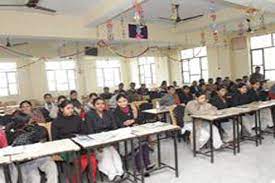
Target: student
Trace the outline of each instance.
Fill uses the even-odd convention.
[[[227,100],[227,88],[223,86],[220,86],[210,99],[209,103],[214,106],[219,110],[229,108],[229,103]],[[221,131],[225,132],[221,134],[223,134],[223,141],[225,142],[229,142],[233,140],[233,130],[232,121],[229,119],[224,119],[226,120],[219,121],[217,125],[217,126],[221,128]]]
[[[198,81],[193,81],[191,87],[190,87],[192,95],[193,94],[194,94],[198,92],[199,92],[199,88],[197,82]]]
[[[247,92],[248,90],[246,84],[242,83],[240,84],[239,84],[237,88],[238,88],[237,92],[232,96],[232,100],[231,107],[239,106],[241,105],[245,105],[251,103],[251,98],[248,94]],[[251,135],[253,134],[253,128],[255,124],[255,122],[254,124],[255,119],[254,115],[249,114],[245,114],[247,115],[242,116],[243,121],[243,125],[246,131]]]
[[[90,93],[89,96],[88,101],[86,105],[84,107],[85,112],[88,112],[92,110],[93,111],[94,111],[93,100],[99,96],[95,93]]]
[[[140,88],[137,90],[137,93],[140,95],[144,96],[149,95],[149,90],[150,89],[146,88],[146,84],[141,84]]]
[[[217,86],[221,86],[222,84],[222,78],[221,77],[217,77],[216,80],[215,85]]]
[[[124,83],[120,83],[118,86],[118,90],[115,91],[115,93],[121,93],[126,94],[126,91],[124,89]]]
[[[256,102],[264,100],[265,99],[261,96],[260,83],[261,82],[255,81],[251,81],[251,89],[248,91],[248,95],[250,99],[250,102]],[[264,130],[268,127],[273,127],[273,120],[271,110],[268,108],[260,110],[260,114],[261,126],[262,130]]]
[[[52,138],[53,140],[57,140],[75,137],[76,134],[86,134],[87,132],[85,128],[85,124],[81,119],[79,116],[74,114],[74,106],[72,102],[68,100],[64,100],[59,106],[59,112],[58,116],[52,123],[51,130],[52,134]],[[88,164],[88,158],[86,154],[81,155],[81,172],[82,172],[87,168]],[[96,159],[94,154],[93,153],[90,157],[91,164],[93,167],[93,176],[95,179],[96,175]]]
[[[180,104],[180,100],[177,94],[176,95],[176,91],[174,87],[173,86],[169,86],[167,89],[167,94],[161,98],[160,103],[161,106],[170,106],[176,104]]]
[[[199,82],[199,87],[202,87],[200,86],[205,85],[205,80],[204,79],[200,79]]]
[[[110,94],[109,87],[105,87],[103,88],[103,92],[104,93],[100,94],[100,98],[101,96],[104,100],[108,100],[112,98],[111,97],[114,95],[111,93]]]
[[[78,95],[77,91],[73,90],[70,92],[70,100],[72,103],[74,107],[76,112],[79,114],[81,110],[82,106],[81,102],[78,100]]]
[[[214,81],[213,78],[209,78],[208,80],[208,84],[212,85],[213,83],[214,85]]]
[[[264,75],[260,73],[261,71],[261,67],[257,66],[256,68],[255,66],[255,71],[252,75],[251,73],[250,80],[251,81],[256,81],[260,82],[265,80],[265,79]]]
[[[56,110],[57,112],[58,108],[54,102],[53,99],[52,95],[48,93],[44,94],[44,98],[43,96],[45,102],[44,107],[44,108],[48,113],[48,117],[51,119],[53,119],[57,117]]]
[[[178,88],[180,86],[178,86],[176,81],[173,81],[173,87]]]
[[[126,96],[122,94],[119,94],[116,99],[117,103],[117,107],[114,112],[115,119],[117,127],[119,128],[130,127],[137,124],[138,122],[138,113],[137,109],[133,106],[129,105],[128,100]],[[136,152],[135,160],[135,164],[138,171],[140,172],[141,170],[140,154],[138,153],[142,153],[144,168],[148,171],[154,167],[154,166],[150,161],[149,147],[147,142],[145,141],[142,146],[142,152],[139,152],[138,148],[136,148],[137,154]],[[149,176],[149,173],[145,173],[145,176]]]
[[[106,109],[106,105],[104,99],[100,98],[97,98],[93,100],[93,104],[95,111],[89,111],[87,115],[87,126],[89,134],[93,133],[97,133],[104,132],[116,129],[116,123],[114,119],[112,114],[108,111]],[[96,155],[98,162],[98,169],[106,175],[107,175],[110,181],[115,182],[119,181],[122,179],[123,175],[124,174],[122,161],[120,156],[116,150],[113,146],[109,146],[104,148],[97,151],[96,150]]]
[[[27,100],[23,101],[19,104],[19,108],[20,110],[14,115],[16,116],[21,115],[25,116],[25,115],[30,117],[30,123],[45,123],[46,121],[41,111],[37,109],[33,109],[31,102]]]
[[[249,77],[247,76],[243,76],[242,78],[242,82],[247,85],[251,84],[249,82]]]
[[[195,100],[189,102],[186,107],[185,110],[185,123],[186,121],[185,129],[192,132],[192,125],[191,121],[192,121],[191,115],[201,115],[206,114],[210,115],[213,114],[213,115],[217,113],[217,108],[208,103],[207,104],[207,99],[205,94],[200,92],[197,92],[195,96]],[[209,123],[202,120],[197,120],[199,121],[195,122],[196,126],[196,145],[198,149],[202,148],[208,141],[210,137],[209,128]],[[218,128],[214,125],[213,126],[213,145],[215,149],[219,149],[223,144]],[[193,140],[191,137],[191,141]]]
[[[139,101],[141,97],[139,96],[136,89],[135,90],[136,84],[133,82],[130,83],[130,88],[127,92],[127,95],[130,102]]]
[[[180,100],[180,104],[181,103],[187,104],[189,101],[193,100],[193,95],[191,94],[190,87],[186,85],[185,86],[184,85],[182,89],[178,94]]]
[[[37,125],[37,123],[41,122],[41,118],[32,109],[32,104],[28,101],[24,101],[19,104],[20,111],[14,115],[12,123],[8,124],[5,128],[9,143],[14,146],[31,144],[39,142],[44,141],[48,138],[48,134],[46,129]],[[41,181],[40,172],[44,173],[48,182],[58,183],[58,173],[57,168],[55,163],[51,157],[44,157],[40,158],[30,161],[28,161],[20,165],[20,167],[22,174],[23,183],[36,183]]]

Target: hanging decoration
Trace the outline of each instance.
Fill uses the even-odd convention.
[[[125,21],[123,16],[121,16],[120,21],[121,31],[121,35],[124,40],[126,37],[125,25]]]
[[[205,46],[206,45],[205,32],[203,31],[202,30],[200,34],[201,40],[200,42],[202,46]]]
[[[178,12],[176,4],[172,3],[171,7],[172,11],[172,15],[169,17],[173,20],[176,21],[178,17]]]
[[[138,25],[145,25],[144,16],[143,7],[142,9],[141,3],[138,2],[138,0],[134,0],[134,8],[135,10],[134,19]]]
[[[112,41],[114,40],[113,25],[112,20],[108,20],[106,24],[107,32],[107,40]]]
[[[243,36],[245,32],[245,27],[243,23],[244,22],[242,22],[238,24],[238,28],[239,32],[238,34],[239,36]]]
[[[227,30],[226,25],[223,25],[222,29],[223,37],[223,46],[226,47],[228,46],[227,42],[226,35]]]
[[[210,26],[210,28],[212,32],[213,38],[215,42],[216,43],[217,43],[219,39],[218,34],[218,26],[216,22],[217,18],[216,11],[215,1],[214,0],[210,0],[209,11],[209,17],[211,21]]]

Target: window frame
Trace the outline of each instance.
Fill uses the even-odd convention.
[[[208,66],[206,67],[208,67],[207,70],[203,69],[202,65],[202,61],[205,57],[207,60],[207,65],[209,65],[208,64],[207,47],[201,47],[206,49],[206,55],[204,56],[196,56],[195,53],[195,49],[200,47],[193,47],[195,48],[184,49],[187,50],[192,49],[193,55],[191,58],[187,58],[183,59],[181,54],[181,63],[180,61],[181,67],[181,72],[182,80],[182,84],[190,84],[194,81],[191,80],[192,76],[199,76],[201,80],[202,77],[203,79],[203,72],[206,71],[208,72],[209,71]],[[191,71],[190,63],[192,59],[197,59],[199,60],[200,72],[199,74],[192,74]],[[188,73],[189,77],[189,83],[186,83],[184,77],[184,73]],[[187,62],[188,67],[188,71],[185,71],[183,65],[184,62]],[[180,50],[183,51],[185,50]]]
[[[45,65],[45,72],[47,80],[47,88],[49,92],[63,92],[72,90],[76,90],[78,88],[77,85],[77,62],[74,60],[61,60],[57,61],[55,60],[51,60],[53,61],[49,61],[45,62],[44,67]],[[59,62],[66,62],[68,61],[73,61],[75,65],[76,66],[72,69],[63,69],[65,68],[59,69],[47,69],[46,66],[47,68],[46,64],[52,62],[56,62],[60,64],[62,64]],[[59,90],[57,86],[57,79],[56,72],[59,71],[65,71],[66,73],[66,83],[68,87],[68,89],[63,90]],[[49,84],[48,73],[49,72],[53,72],[54,74],[54,80],[55,90],[50,90]],[[74,73],[74,86],[76,87],[72,88],[70,87],[69,74],[70,71],[73,71]]]
[[[4,97],[17,96],[19,95],[19,81],[18,76],[17,63],[15,62],[1,62],[0,64],[8,63],[12,63],[16,65],[15,66],[14,71],[10,70],[6,71],[1,71],[0,69],[0,73],[5,74],[6,84],[7,82],[7,87],[3,88],[0,89],[6,89],[7,91],[7,95],[0,96],[0,97]],[[8,75],[12,73],[16,74],[15,75],[15,83],[9,82]],[[10,88],[10,84],[15,84],[16,86],[16,94],[11,94]]]
[[[140,84],[145,84],[150,86],[154,84],[155,84],[156,76],[154,76],[153,67],[155,67],[155,70],[156,72],[156,68],[155,57],[141,57],[137,59],[138,70],[139,84],[142,85]],[[143,71],[146,65],[147,67],[149,64],[150,70],[150,83],[146,83],[146,78],[147,78],[149,77],[145,77],[145,72],[143,75],[143,79],[142,78],[141,69],[143,66]],[[146,59],[144,60],[148,61],[148,58],[153,58],[154,60],[154,62],[152,63],[140,63],[141,61],[141,59]],[[142,79],[143,81],[144,79],[144,83],[142,83]]]
[[[121,63],[119,59],[99,59],[97,60],[96,61],[96,77],[97,87],[114,87],[117,85],[114,81],[112,86],[106,84],[107,82],[107,80],[104,73],[106,72],[103,72],[107,69],[112,69],[112,73],[114,74],[114,70],[117,70],[119,74],[118,77],[119,75],[119,83],[122,82],[122,76],[121,67]],[[103,62],[101,61],[105,62],[116,61],[119,63],[119,66],[102,67],[99,67],[97,64],[97,62]],[[102,78],[101,78],[103,82],[103,85],[101,86],[99,83],[98,74],[97,74],[99,70],[100,70]],[[115,77],[114,75],[113,77]]]
[[[271,42],[272,46],[263,47],[259,48],[254,48],[253,50],[250,43],[250,62],[251,66],[250,71],[251,75],[254,71],[254,68],[257,66],[263,67],[262,68],[264,77],[266,77],[266,71],[274,71],[275,73],[275,69],[267,69],[266,66],[265,61],[266,63],[265,58],[265,51],[266,49],[275,48],[275,33],[268,33],[271,34]],[[256,65],[254,64],[253,57],[253,52],[255,51],[261,51],[262,55],[262,65]],[[269,34],[265,34],[261,35],[257,35],[260,36],[262,36],[267,35]],[[250,42],[251,44],[251,39],[254,37],[250,37]],[[258,36],[253,36],[256,37]]]

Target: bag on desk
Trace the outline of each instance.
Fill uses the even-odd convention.
[[[25,128],[21,130],[21,134],[18,135],[14,140],[12,144],[12,146],[15,146],[24,145],[36,143],[41,141],[47,139],[48,135],[47,129],[43,127],[36,124],[31,124],[33,125],[28,125],[24,127]]]

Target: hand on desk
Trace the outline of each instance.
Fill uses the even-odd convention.
[[[133,120],[128,120],[123,123],[125,127],[126,126],[130,126],[135,123],[135,120],[131,119]]]

